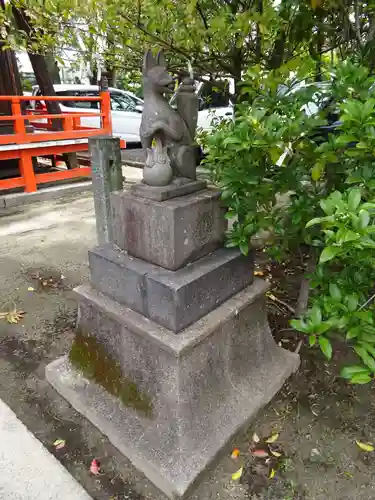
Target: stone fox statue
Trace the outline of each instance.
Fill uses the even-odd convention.
[[[153,156],[151,152],[154,138],[160,151],[165,151],[169,158],[174,178],[183,178],[195,181],[196,175],[196,160],[195,149],[193,145],[197,122],[198,108],[198,99],[194,92],[193,78],[186,79],[180,87],[177,93],[177,110],[173,109],[163,94],[173,91],[173,80],[167,71],[164,54],[160,51],[155,59],[150,49],[144,56],[143,70],[144,84],[144,106],[140,130],[140,135],[143,148],[146,154],[146,171],[144,171],[144,183],[156,186],[169,184],[172,179],[165,172],[163,177],[162,165],[154,163]]]

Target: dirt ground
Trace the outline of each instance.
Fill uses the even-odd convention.
[[[17,311],[25,311],[25,317],[16,325],[0,319],[0,396],[35,435],[54,454],[95,500],[166,500],[164,496],[117,451],[95,428],[72,409],[45,381],[44,372],[46,364],[67,352],[72,342],[76,311],[72,288],[88,279],[87,250],[95,244],[95,222],[91,194],[86,193],[57,201],[39,203],[0,215],[0,312],[16,307]],[[361,451],[354,441],[375,443],[375,398],[372,386],[350,387],[338,377],[337,362],[326,365],[320,353],[301,346],[302,367],[271,403],[258,416],[246,433],[236,437],[231,448],[238,447],[241,453],[235,461],[228,452],[204,479],[193,495],[191,500],[328,500],[362,500],[375,499],[375,454]],[[294,349],[297,342],[292,332],[285,330],[276,335],[284,347]],[[92,476],[88,470],[93,457],[99,459],[102,467],[102,475]],[[66,446],[57,452],[52,445],[56,439],[66,439]],[[242,478],[234,481],[231,474],[243,466]],[[263,439],[279,433],[274,443],[265,445]],[[262,458],[254,457],[254,450],[266,451],[269,456]],[[258,445],[252,442],[254,432],[260,437]],[[275,324],[275,312],[271,307],[272,320]],[[336,359],[342,359],[339,351]]]

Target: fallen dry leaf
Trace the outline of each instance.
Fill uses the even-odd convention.
[[[15,308],[9,311],[0,313],[0,319],[5,319],[8,323],[13,324],[18,324],[23,317],[25,313],[24,311],[19,311],[14,307]]]
[[[233,449],[233,450],[231,454],[231,458],[233,459],[237,459],[238,458],[240,454],[240,450],[237,448]]]
[[[98,460],[94,459],[93,459],[90,466],[90,472],[95,475],[98,475],[100,472],[100,464]]]
[[[276,433],[272,434],[268,439],[267,438],[265,442],[269,444],[271,444],[277,441],[278,437],[279,437],[279,433]]]
[[[240,479],[243,473],[243,467],[242,467],[236,471],[236,472],[232,474],[232,480],[234,481]]]
[[[260,441],[260,439],[258,435],[254,432],[253,436],[252,437],[252,441],[255,443],[259,443]]]
[[[366,452],[370,452],[374,451],[374,446],[370,444],[364,443],[357,440],[355,441],[357,445],[361,450]]]
[[[65,447],[66,441],[62,439],[58,439],[52,444],[54,445],[56,450],[59,450]]]
[[[279,458],[283,455],[282,454],[276,451],[270,450],[271,453],[274,457]]]
[[[35,291],[34,287],[28,287],[28,289],[27,290],[31,292]]]
[[[254,276],[263,277],[264,277],[265,273],[264,271],[255,271],[254,274]]]
[[[257,458],[265,458],[269,456],[268,452],[262,449],[260,449],[252,451],[252,455]]]

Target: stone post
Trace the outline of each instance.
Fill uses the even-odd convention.
[[[110,192],[122,189],[123,183],[121,164],[121,159],[120,142],[119,138],[109,137],[95,137],[89,139],[89,149],[91,157],[92,179],[97,232],[97,237],[99,245],[111,242],[113,239],[112,221],[110,199]]]

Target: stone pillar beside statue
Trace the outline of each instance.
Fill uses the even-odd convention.
[[[95,177],[94,196],[99,196],[97,218],[105,206],[111,211],[105,222],[109,229],[100,224],[101,244],[89,252],[90,282],[77,288],[78,316],[76,337],[69,355],[52,362],[46,369],[47,379],[76,409],[101,430],[124,455],[170,498],[182,498],[189,494],[201,474],[238,431],[244,428],[259,409],[269,402],[299,365],[299,356],[279,347],[272,338],[267,319],[265,295],[267,282],[254,278],[253,256],[244,257],[239,250],[223,248],[226,224],[219,191],[196,179],[189,161],[189,154],[169,153],[170,146],[165,132],[156,127],[150,139],[143,136],[144,147],[149,150],[156,133],[173,172],[172,177],[159,183],[160,169],[149,176],[152,186],[144,182],[124,191],[115,183],[112,189],[103,189],[100,178],[119,179],[120,164],[109,162],[102,167],[113,171]],[[154,61],[147,53],[145,66],[149,70],[165,63],[161,56]],[[186,170],[178,162],[186,158]],[[97,144],[92,150],[99,151],[97,139],[90,139]],[[160,80],[160,70],[155,77]]]

